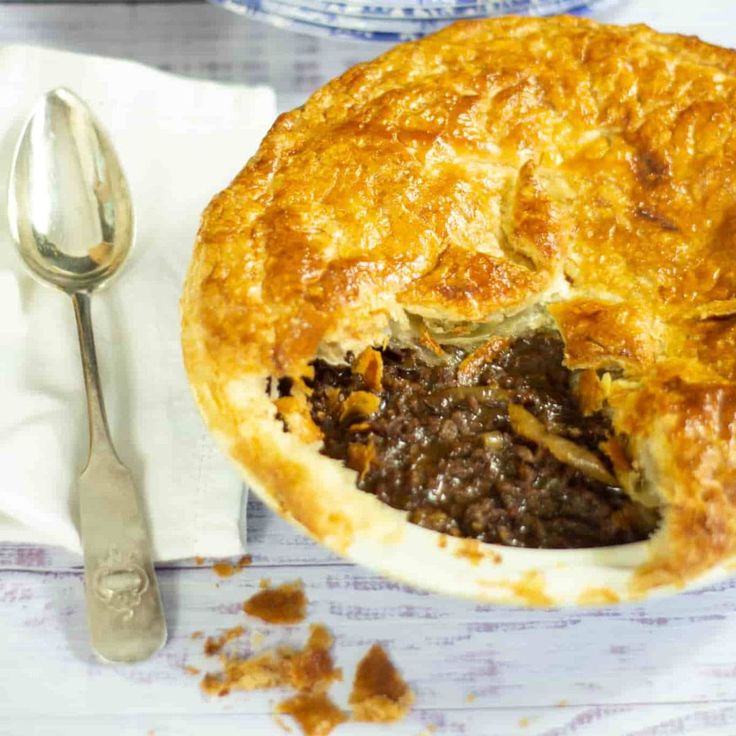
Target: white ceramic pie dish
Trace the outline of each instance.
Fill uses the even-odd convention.
[[[533,606],[607,604],[673,591],[724,575],[736,553],[736,272],[733,253],[734,209],[729,187],[733,148],[736,55],[695,39],[659,34],[645,27],[608,27],[574,18],[521,18],[459,24],[419,43],[399,46],[370,64],[359,65],[319,91],[303,107],[279,117],[255,157],[206,210],[183,295],[183,348],[191,385],[209,427],[254,490],[272,508],[345,557],[417,586],[480,600]],[[371,400],[367,417],[388,409],[392,389],[355,367],[366,348],[398,344],[434,345],[435,360],[443,355],[442,336],[471,334],[475,325],[516,335],[528,307],[544,308],[564,342],[564,366],[579,378],[574,387],[581,412],[611,419],[611,435],[589,441],[607,457],[614,483],[643,507],[660,506],[662,526],[647,543],[579,550],[516,549],[453,538],[409,524],[405,515],[357,488],[382,461],[370,439],[348,439],[344,457],[318,425],[332,411],[337,428],[350,415],[349,399]],[[311,406],[315,360],[353,365],[371,391]],[[513,417],[528,398],[507,398],[509,420],[516,433],[555,454],[543,430],[525,434]],[[393,486],[419,491],[410,501],[438,508],[428,483],[393,477]],[[518,513],[498,480],[478,492]],[[693,139],[708,142],[707,177]],[[465,509],[461,495],[440,498]],[[384,426],[379,441],[400,436]],[[626,527],[626,512],[609,519]]]

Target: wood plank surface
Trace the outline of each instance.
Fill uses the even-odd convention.
[[[336,635],[335,654],[347,680],[334,688],[335,698],[344,705],[356,661],[373,641],[382,641],[417,693],[416,707],[405,722],[388,727],[348,724],[335,731],[336,736],[463,734],[470,736],[651,736],[736,734],[736,582],[730,581],[670,598],[609,609],[532,611],[475,604],[414,590],[349,564],[310,541],[250,499],[247,534],[254,564],[233,578],[219,579],[210,569],[190,560],[160,567],[161,584],[169,618],[170,641],[152,661],[132,667],[107,667],[93,660],[87,642],[79,558],[62,550],[0,545],[0,735],[165,736],[262,736],[283,733],[270,716],[279,693],[236,694],[215,700],[200,695],[197,678],[185,672],[187,665],[207,670],[216,664],[202,655],[202,642],[190,637],[195,630],[210,633],[242,623],[249,629],[242,643],[247,647],[263,636],[262,646],[304,641],[307,625],[277,629],[248,620],[239,608],[264,577],[275,582],[303,579],[310,602],[309,621],[326,623]],[[384,47],[307,38],[239,18],[202,3],[58,4],[0,2],[0,43],[28,42],[131,58],[183,74],[224,80],[272,84],[277,90],[281,110],[299,104],[311,90],[354,62],[374,56]],[[629,0],[606,12],[605,19],[623,22],[645,20],[662,29],[697,33],[711,41],[734,45],[736,6],[723,0],[697,4],[667,0]]]
[[[736,585],[733,581],[646,604],[576,611],[535,611],[482,605],[421,592],[330,557],[307,539],[291,545],[295,533],[252,501],[248,533],[255,564],[234,577],[220,580],[209,567],[161,568],[161,587],[169,616],[170,642],[154,661],[131,667],[104,667],[94,661],[87,646],[80,575],[72,556],[55,571],[48,564],[63,561],[47,549],[45,562],[35,550],[16,548],[12,563],[30,559],[29,569],[7,569],[0,577],[0,615],[6,647],[0,650],[0,689],[5,703],[0,711],[0,733],[44,733],[67,733],[63,723],[73,723],[75,733],[108,728],[110,733],[193,733],[196,723],[226,734],[247,726],[246,734],[278,733],[270,715],[274,693],[240,694],[213,700],[200,695],[196,678],[184,672],[187,665],[206,670],[216,664],[202,655],[202,641],[190,638],[199,629],[211,634],[242,623],[250,634],[264,638],[258,646],[303,642],[307,626],[277,627],[258,624],[241,613],[242,601],[257,590],[261,577],[276,583],[303,579],[310,602],[309,621],[326,623],[336,635],[336,657],[348,680],[333,690],[344,704],[355,663],[373,641],[384,643],[417,693],[417,706],[407,722],[390,728],[346,726],[337,734],[389,733],[418,735],[431,723],[447,734],[631,734],[736,733]]]

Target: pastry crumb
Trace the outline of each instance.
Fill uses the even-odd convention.
[[[201,670],[199,668],[189,665],[185,665],[184,669],[188,674],[192,675],[196,675],[200,674]]]
[[[565,699],[559,700],[556,704],[557,707],[566,707],[569,705],[569,701]]]
[[[250,645],[252,649],[259,649],[263,644],[266,638],[265,633],[258,631],[252,631],[250,638]]]
[[[292,731],[291,727],[278,715],[274,714],[273,713],[272,718],[274,722],[283,732],[287,733],[291,733]]]
[[[327,689],[332,682],[342,680],[342,670],[334,667],[331,651],[334,642],[334,638],[328,629],[320,624],[312,624],[310,628],[310,635],[305,649],[294,655],[290,678],[292,687],[301,691],[322,691]]]
[[[528,718],[523,718],[519,720],[518,724],[520,728],[527,728],[530,722]]]
[[[236,570],[235,566],[230,563],[224,562],[218,562],[213,565],[212,569],[218,576],[223,578],[230,577],[234,574]]]
[[[203,677],[200,686],[203,692],[208,695],[215,695],[219,697],[223,697],[229,694],[230,690],[224,677],[220,674],[208,673]]]
[[[477,698],[476,694],[472,692],[471,692],[466,695],[465,700],[466,703],[470,703],[474,702]]]
[[[309,640],[301,651],[283,647],[247,657],[221,655],[222,672],[206,674],[201,683],[202,690],[207,694],[221,696],[228,694],[232,689],[245,691],[283,687],[290,687],[301,692],[324,692],[333,681],[342,679],[342,671],[334,666],[331,652],[333,637],[323,625],[312,625]]]
[[[383,648],[377,642],[369,650],[357,666],[352,691],[350,695],[349,702],[353,709],[353,719],[357,721],[370,722],[391,722],[400,720],[408,713],[414,701],[414,694],[396,669]]]
[[[292,717],[300,727],[304,736],[327,736],[335,727],[348,720],[347,715],[338,707],[334,703],[324,691],[316,693],[300,693],[285,700],[278,704],[277,708],[278,712]]]
[[[278,703],[273,714],[274,723],[288,734],[292,730],[278,715],[286,715],[293,719],[303,736],[327,736],[339,725],[349,720],[367,722],[391,722],[400,720],[407,714],[414,700],[414,694],[396,669],[383,648],[377,643],[368,650],[357,666],[349,701],[353,714],[343,711],[327,694],[333,682],[342,680],[342,670],[335,666],[332,654],[334,639],[330,631],[322,624],[312,624],[307,642],[301,649],[281,645],[258,653],[252,653],[266,638],[262,632],[252,631],[250,635],[250,651],[246,654],[223,651],[227,643],[247,632],[243,626],[237,626],[205,639],[203,652],[208,656],[219,655],[220,671],[206,673],[200,681],[201,690],[208,696],[224,697],[235,691],[245,691],[289,688],[296,693]],[[300,580],[274,588],[266,587],[244,602],[243,611],[270,623],[298,623],[304,620],[308,603]],[[191,674],[200,674],[200,669],[186,665],[185,670]],[[435,731],[431,724],[424,733],[429,736]],[[202,638],[202,631],[192,633],[192,638]]]
[[[205,558],[200,556],[196,556],[194,559],[196,566],[200,566],[204,565],[205,561]]]
[[[204,632],[201,630],[195,630],[189,637],[193,640],[201,639],[204,635]]]
[[[250,566],[252,563],[252,555],[243,555],[236,563],[224,562],[215,563],[212,567],[213,571],[220,577],[225,578],[231,577],[235,574],[239,572],[244,568]]]
[[[300,581],[296,581],[273,588],[268,587],[253,595],[243,605],[243,609],[247,614],[258,618],[268,623],[277,624],[294,624],[302,622],[306,616],[307,600]]]
[[[225,631],[220,636],[207,637],[204,646],[204,654],[207,656],[212,656],[219,653],[227,643],[241,636],[245,633],[245,628],[241,626],[237,626]]]
[[[271,584],[271,580],[268,578],[261,578],[259,581],[259,586],[262,590],[263,589],[269,588]]]

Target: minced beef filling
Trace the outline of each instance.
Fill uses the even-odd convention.
[[[484,364],[471,385],[461,385],[457,368],[465,354],[457,348],[445,347],[449,359],[430,366],[416,350],[381,350],[383,365],[379,406],[369,417],[345,414],[343,402],[355,391],[370,391],[363,376],[351,370],[352,356],[347,365],[335,366],[317,359],[310,400],[312,417],[324,434],[323,453],[359,470],[359,487],[398,509],[407,510],[409,521],[443,533],[513,546],[555,548],[602,546],[642,540],[650,535],[656,522],[655,515],[632,501],[619,487],[595,480],[557,459],[547,450],[513,431],[507,401],[520,405],[542,422],[546,429],[596,453],[603,463],[608,463],[597,447],[611,434],[610,422],[601,414],[583,417],[571,392],[571,372],[563,366],[563,345],[557,333],[543,330],[514,339],[491,363]]]

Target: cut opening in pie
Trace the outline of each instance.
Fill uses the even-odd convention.
[[[609,418],[601,411],[582,412],[578,392],[580,376],[564,367],[564,345],[555,329],[537,328],[515,337],[494,336],[473,350],[439,342],[425,335],[425,347],[369,348],[337,365],[319,359],[313,362],[314,375],[304,383],[309,413],[322,437],[322,452],[358,472],[358,487],[395,508],[406,511],[409,522],[450,535],[513,546],[544,548],[577,548],[623,544],[645,539],[657,528],[658,512],[630,498],[617,479],[611,455],[622,453],[622,438],[615,438]],[[294,385],[287,379],[278,384],[282,399],[290,396]]]

